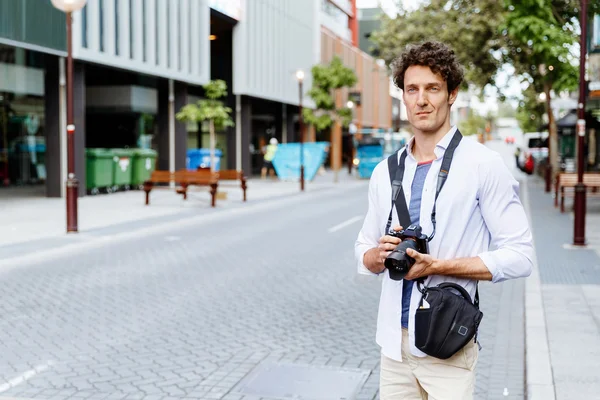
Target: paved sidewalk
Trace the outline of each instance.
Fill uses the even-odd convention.
[[[527,371],[528,400],[563,400],[600,399],[600,375],[597,368],[600,361],[600,258],[598,254],[600,247],[600,216],[597,212],[599,203],[589,200],[586,233],[589,243],[588,248],[575,248],[571,246],[573,235],[573,216],[569,207],[563,215],[553,205],[553,199],[549,193],[545,193],[542,179],[533,176],[527,182],[527,194],[538,262],[536,271],[527,281],[526,293]]]
[[[41,189],[36,188],[0,189],[0,208],[3,212],[2,230],[0,230],[0,260],[19,256],[42,250],[49,250],[65,244],[81,243],[109,237],[126,232],[138,231],[164,224],[178,223],[200,215],[208,215],[240,208],[245,208],[286,197],[303,195],[299,189],[299,182],[284,181],[269,179],[252,178],[248,180],[247,202],[243,202],[239,182],[227,181],[220,185],[219,191],[227,193],[227,200],[217,200],[217,208],[210,208],[210,196],[207,188],[191,188],[186,201],[172,190],[155,190],[151,192],[150,206],[144,206],[144,192],[136,190],[120,192],[107,195],[86,196],[79,199],[79,234],[65,234],[65,200],[58,198],[46,198],[39,195]],[[349,175],[346,169],[339,172],[337,184],[333,171],[327,171],[322,175],[317,175],[312,182],[306,181],[305,191],[309,193],[367,184],[368,180],[359,179],[355,175]]]

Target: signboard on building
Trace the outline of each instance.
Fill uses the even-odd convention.
[[[600,50],[600,15],[596,14],[593,19],[592,30],[591,40],[590,47],[592,47],[588,50],[592,51],[596,50]]]
[[[241,18],[242,3],[241,5],[242,0],[209,0],[209,7],[226,15],[234,19],[239,21]]]
[[[589,82],[588,86],[590,98],[600,98],[600,53],[592,53],[588,55],[587,66],[587,73]]]

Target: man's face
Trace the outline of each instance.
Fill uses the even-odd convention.
[[[451,104],[455,101],[458,89],[449,94],[447,83],[440,74],[434,74],[428,66],[411,66],[405,71],[403,97],[407,110],[409,122],[415,129],[423,133],[429,133],[436,134],[449,120]]]

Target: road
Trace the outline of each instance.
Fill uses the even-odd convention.
[[[57,258],[0,271],[3,340],[0,345],[0,398],[41,399],[197,399],[250,400],[279,398],[332,399],[348,396],[361,400],[377,398],[379,350],[374,341],[380,286],[378,278],[357,278],[352,248],[366,209],[367,181],[363,185],[280,199],[269,208],[216,216],[190,225],[91,250],[71,252]],[[484,315],[480,336],[483,347],[478,366],[477,399],[523,399],[524,359],[523,316],[523,281],[499,284],[481,283],[480,288]],[[503,154],[512,156],[511,149],[501,143],[496,144]]]

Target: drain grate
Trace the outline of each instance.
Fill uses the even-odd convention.
[[[234,389],[232,393],[285,400],[291,399],[298,400],[354,400],[370,374],[368,370],[333,367],[278,363],[269,363],[265,362],[254,368]]]

